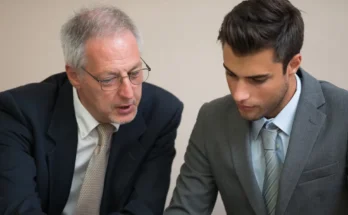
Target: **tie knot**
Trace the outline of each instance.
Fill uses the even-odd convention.
[[[265,150],[275,150],[276,146],[276,138],[278,134],[278,128],[275,124],[271,122],[267,122],[264,126],[261,131],[262,142]]]
[[[109,124],[99,124],[97,127],[97,131],[100,138],[104,140],[102,142],[106,141],[107,138],[108,140],[111,136],[115,128],[113,125]]]
[[[268,130],[276,130],[279,128],[271,121],[266,121],[264,124],[263,128],[267,129]]]

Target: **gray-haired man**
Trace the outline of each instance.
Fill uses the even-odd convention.
[[[175,154],[174,143],[184,105],[172,94],[158,87],[145,83],[151,69],[140,56],[139,46],[140,38],[137,29],[131,20],[125,13],[114,7],[97,7],[82,10],[69,20],[63,27],[61,33],[62,44],[66,65],[66,72],[51,76],[42,82],[28,85],[0,93],[0,214],[63,214],[67,215],[78,214],[112,214],[116,215],[123,214],[162,215],[169,184],[172,161]]]

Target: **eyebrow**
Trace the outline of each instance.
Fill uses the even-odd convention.
[[[268,74],[260,74],[258,75],[246,76],[246,78],[258,79],[259,78],[265,78],[271,76]],[[223,66],[228,72],[229,72],[236,76],[237,76],[234,72],[229,69],[224,63]]]
[[[139,67],[142,65],[141,60],[140,62],[133,66],[128,72],[134,71],[134,70],[138,68],[141,69]],[[119,73],[120,72],[109,71],[111,70],[108,70],[104,71],[106,75],[118,75]]]

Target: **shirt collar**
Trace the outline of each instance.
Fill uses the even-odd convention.
[[[76,119],[78,126],[78,130],[82,138],[82,139],[88,136],[93,129],[97,127],[99,123],[88,111],[82,104],[78,96],[76,88],[73,87],[73,100],[75,112]],[[120,125],[116,123],[111,123],[115,128],[114,133],[118,130]]]
[[[269,119],[268,120],[264,117],[258,120],[252,122],[252,136],[254,140],[256,140],[262,128],[266,121],[271,121],[282,131],[287,135],[290,136],[291,130],[299,100],[301,92],[301,81],[297,75],[298,74],[295,74],[297,86],[296,92],[292,98],[289,102],[275,118]]]

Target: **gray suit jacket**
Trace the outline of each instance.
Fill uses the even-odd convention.
[[[329,83],[319,81],[301,69],[297,72],[302,82],[302,90],[294,122],[287,153],[281,176],[276,215],[348,215],[347,161],[348,125],[348,92]],[[211,214],[215,204],[217,194],[219,191],[228,215],[266,215],[266,210],[261,193],[256,181],[252,168],[250,147],[246,139],[249,131],[249,122],[241,118],[232,97],[228,95],[205,104],[200,109],[197,120],[191,135],[185,158],[170,205],[165,212],[165,215],[204,215]]]

